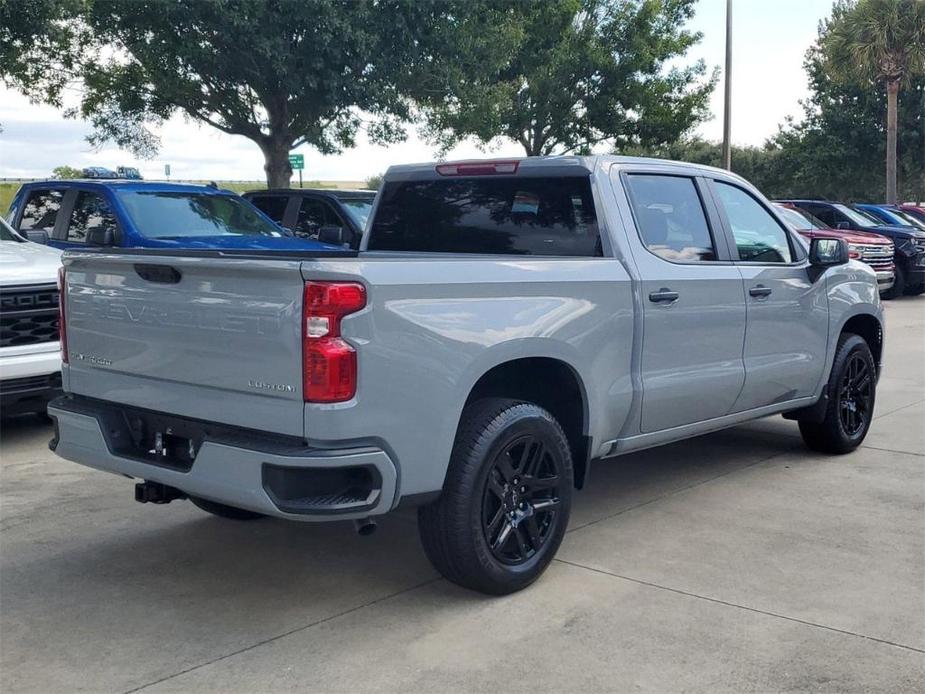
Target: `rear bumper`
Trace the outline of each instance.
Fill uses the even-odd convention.
[[[125,438],[130,436],[128,421],[138,414],[102,402],[64,396],[49,404],[48,413],[55,421],[55,437],[49,445],[62,458],[97,469],[141,480],[157,482],[212,501],[273,516],[303,521],[320,521],[359,518],[385,513],[392,508],[397,490],[397,469],[386,452],[371,445],[332,449],[312,448],[291,440],[282,441],[244,430],[229,432],[226,428],[185,420],[186,427],[202,426],[207,433],[197,444],[195,455],[185,469],[169,464],[156,464],[157,456],[131,449]],[[178,421],[173,430],[184,427],[177,419],[150,413],[159,421]]]

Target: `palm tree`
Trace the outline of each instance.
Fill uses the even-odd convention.
[[[897,196],[897,114],[899,90],[914,77],[925,72],[925,0],[839,0],[834,7],[828,30],[821,41],[826,70],[834,80],[844,82],[885,83],[887,98],[886,194],[888,203],[895,203]]]

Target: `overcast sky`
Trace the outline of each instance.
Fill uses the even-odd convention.
[[[90,128],[83,122],[67,119],[55,108],[31,104],[17,93],[0,87],[0,177],[45,177],[60,163],[78,167],[100,165],[112,168],[121,164],[138,166],[145,178],[163,178],[164,164],[170,163],[173,179],[263,180],[263,156],[251,141],[190,123],[177,115],[159,131],[163,145],[156,159],[137,162],[131,154],[112,148],[94,151],[83,140]],[[818,22],[830,12],[831,0],[734,0],[733,141],[737,144],[758,145],[774,133],[787,116],[801,116],[799,101],[807,95],[806,77],[802,67],[804,53],[816,37]],[[389,164],[433,160],[433,149],[412,134],[407,142],[385,148],[362,142],[354,149],[337,156],[322,156],[309,147],[303,147],[306,179],[335,180],[359,180],[384,171]],[[703,41],[689,53],[691,59],[703,58],[711,69],[724,63],[725,0],[700,0],[692,28],[704,33]],[[722,77],[710,103],[714,117],[699,127],[698,134],[715,141],[722,136]],[[473,145],[464,145],[451,152],[451,158],[486,156]],[[492,152],[498,155],[521,155],[519,146],[505,145]]]

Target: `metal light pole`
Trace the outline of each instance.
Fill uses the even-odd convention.
[[[723,142],[722,150],[723,168],[731,171],[731,76],[732,54],[732,0],[726,0],[726,35],[725,58],[724,89],[724,109]]]

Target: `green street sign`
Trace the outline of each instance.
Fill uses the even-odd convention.
[[[304,169],[304,154],[291,154],[288,156],[289,164],[293,170],[300,170]]]

